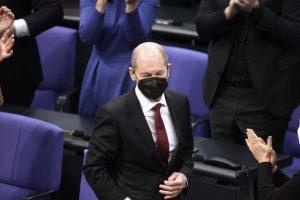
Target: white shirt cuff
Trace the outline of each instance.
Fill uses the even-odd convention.
[[[16,37],[19,37],[30,36],[29,29],[27,24],[25,20],[23,19],[19,19],[15,20],[13,24],[15,28],[16,32]]]

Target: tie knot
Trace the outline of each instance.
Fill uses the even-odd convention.
[[[159,103],[157,104],[153,107],[154,112],[155,111],[156,112],[160,110],[161,106],[161,104]]]

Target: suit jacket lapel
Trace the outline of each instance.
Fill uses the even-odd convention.
[[[134,127],[136,128],[137,132],[141,137],[144,141],[148,147],[150,152],[153,152],[158,162],[160,163],[160,157],[157,151],[156,145],[152,137],[152,134],[146,120],[139,102],[137,98],[134,90],[132,90],[129,95],[128,102],[127,107],[128,105],[128,117],[131,121]]]
[[[180,108],[180,105],[177,105],[176,102],[173,101],[173,98],[172,98],[170,93],[166,91],[165,93],[166,101],[168,105],[171,116],[175,130],[178,141],[179,141],[181,136],[180,132],[182,123],[182,119],[183,120],[181,116],[182,116],[182,111],[178,108]]]
[[[177,136],[178,144],[175,150],[169,163],[169,167],[171,167],[173,162],[176,157],[176,155],[178,152],[182,134],[181,133],[182,128],[181,128],[183,120],[181,116],[182,116],[182,111],[181,113],[180,105],[177,105],[176,102],[174,102],[172,97],[170,93],[169,92],[165,92],[166,101],[168,105],[171,116],[175,130],[176,136]]]

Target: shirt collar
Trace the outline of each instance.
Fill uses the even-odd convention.
[[[136,84],[135,91],[135,92],[140,103],[141,107],[143,111],[143,112],[147,112],[152,109],[155,105],[159,103],[163,105],[161,106],[166,106],[167,108],[167,105],[164,93],[162,94],[161,98],[157,101],[158,100],[153,100],[149,98],[146,97],[140,90]]]

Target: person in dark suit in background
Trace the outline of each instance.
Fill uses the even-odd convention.
[[[131,78],[137,83],[136,87],[131,91],[106,104],[97,111],[97,124],[92,135],[89,146],[86,163],[83,170],[88,182],[101,200],[119,200],[123,199],[142,200],[181,199],[181,192],[187,185],[187,181],[192,173],[193,169],[193,162],[192,158],[193,148],[193,138],[191,130],[190,113],[189,103],[187,97],[181,94],[169,91],[165,91],[169,74],[170,63],[169,65],[164,50],[160,45],[154,43],[143,43],[134,49],[132,56],[132,66],[129,70]]]
[[[26,106],[30,106],[36,89],[43,77],[42,75],[42,71],[37,44],[35,38],[36,35],[58,24],[62,20],[63,14],[62,6],[59,0],[0,0],[0,4],[6,6],[11,9],[14,14],[16,19],[10,29],[11,33],[15,35],[14,56],[2,62],[0,69],[0,82],[3,94],[5,100],[5,104],[21,105]]]
[[[247,137],[246,142],[249,149],[259,164],[258,171],[258,200],[299,200],[300,194],[299,187],[300,189],[300,171],[297,171],[291,179],[283,173],[276,165],[276,154],[272,146],[272,138],[270,135],[265,143],[260,137],[258,137],[252,129],[247,129]],[[300,144],[300,136],[298,131],[299,142]]]
[[[211,129],[213,138],[220,140],[233,141],[240,144],[244,144],[244,132],[249,126],[256,130],[257,134],[264,139],[269,135],[273,135],[273,144],[276,151],[280,152],[283,146],[284,136],[291,113],[300,101],[300,80],[298,76],[300,72],[300,1],[288,0],[202,0],[196,21],[196,25],[200,40],[210,40],[208,51],[209,58],[208,67],[203,85],[205,101],[210,108],[209,115]]]

